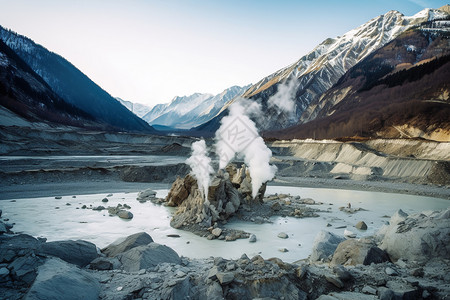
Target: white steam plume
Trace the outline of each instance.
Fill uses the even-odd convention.
[[[192,171],[191,173],[197,180],[198,185],[199,189],[203,192],[204,199],[207,200],[208,198],[208,190],[210,182],[210,176],[214,171],[211,165],[211,160],[208,155],[207,150],[206,144],[204,140],[199,141],[195,142],[191,145],[192,155],[185,162],[190,166]]]
[[[261,109],[260,104],[246,99],[241,98],[232,104],[229,108],[229,115],[222,118],[220,127],[216,132],[216,143],[215,147],[220,158],[219,164],[219,168],[222,169],[237,155],[244,158],[244,162],[248,167],[252,181],[252,194],[253,198],[257,196],[259,189],[263,183],[272,179],[275,175],[277,168],[269,164],[272,153],[270,149],[268,149],[263,140],[259,135],[258,131],[254,122],[250,119],[249,114],[261,115]]]
[[[296,91],[296,82],[295,78],[293,78],[283,84],[279,84],[277,91],[274,95],[269,98],[268,102],[268,106],[276,109],[280,112],[290,113],[294,113],[295,103],[294,99]]]

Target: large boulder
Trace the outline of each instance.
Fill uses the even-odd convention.
[[[153,242],[153,240],[150,235],[144,232],[140,232],[123,238],[118,239],[111,244],[101,250],[106,256],[110,257],[114,257],[119,254],[127,251],[133,248],[140,246],[147,245]]]
[[[39,251],[42,254],[48,255],[52,256],[57,257],[69,263],[74,264],[80,267],[83,267],[87,265],[93,260],[98,257],[97,249],[94,244],[83,240],[66,240],[64,241],[59,241],[49,242],[41,244]]]
[[[33,252],[40,246],[41,242],[35,238],[29,235],[25,234],[12,235],[14,236],[2,235],[0,237],[0,263],[9,262],[13,260],[17,256],[23,256]]]
[[[375,242],[371,240],[367,239],[363,239],[357,240],[353,239],[349,239],[340,243],[334,252],[333,257],[331,263],[333,265],[356,265],[358,264],[369,265],[372,263],[380,263],[384,262],[389,261],[389,258],[385,252],[376,246]]]
[[[312,252],[310,256],[310,261],[313,262],[320,261],[327,262],[331,261],[333,254],[340,243],[346,240],[344,237],[336,235],[336,234],[322,230],[317,234],[313,243],[313,247]]]
[[[130,272],[134,272],[138,271],[142,269],[146,269],[154,267],[161,263],[169,263],[180,264],[181,262],[180,258],[176,252],[172,249],[166,246],[155,243],[151,243],[144,246],[139,246],[131,249],[117,256],[122,264],[124,270]]]
[[[37,277],[24,299],[28,300],[49,299],[47,300],[58,299],[72,300],[79,299],[91,300],[99,299],[100,289],[100,283],[87,272],[65,262],[57,258],[50,258],[43,265],[39,267]]]
[[[399,218],[399,213],[394,214],[390,221],[389,225],[385,226],[377,233],[381,241],[380,248],[385,250],[393,261],[397,261],[399,258],[423,263],[432,258],[443,258],[448,259],[450,251],[450,208],[442,211],[424,212],[408,216],[404,212]]]

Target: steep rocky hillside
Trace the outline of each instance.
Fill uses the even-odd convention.
[[[311,122],[294,126],[284,130],[268,133],[267,136],[282,138],[335,138],[349,136],[375,137],[379,136],[392,138],[403,137],[407,138],[418,137],[441,141],[450,141],[450,105],[449,101],[450,85],[450,21],[433,21],[421,25],[404,33],[353,67],[338,81],[336,85],[310,104],[302,115],[302,119]]]
[[[295,79],[295,94],[294,98],[296,106],[293,119],[268,108],[267,120],[263,129],[271,129],[284,128],[287,121],[292,120],[291,124],[298,122],[303,123],[302,115],[312,102],[334,85],[346,71],[375,51],[394,39],[402,33],[413,26],[433,19],[448,16],[444,11],[427,9],[411,17],[407,17],[397,11],[392,11],[373,19],[357,28],[346,33],[340,37],[326,40],[309,53],[301,58],[295,63],[264,78],[249,89],[243,96],[253,99],[261,99],[264,106],[269,98],[277,92],[279,85]]]
[[[64,58],[38,45],[28,38],[20,35],[12,31],[7,30],[0,26],[0,38],[44,80],[56,94],[69,103],[93,116],[95,119],[108,124],[113,128],[118,130],[135,131],[154,133],[154,129],[141,119],[128,110],[115,99]]]
[[[0,39],[0,96],[1,120],[0,125],[5,126],[25,126],[30,122],[35,122],[75,126],[87,128],[101,128],[106,129],[106,124],[101,124],[95,121],[94,117],[87,113],[66,102],[55,93],[52,90],[44,80],[38,75],[19,57],[4,43]]]

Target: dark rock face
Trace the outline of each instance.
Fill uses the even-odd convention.
[[[114,257],[121,253],[125,252],[135,247],[146,245],[153,242],[151,236],[144,232],[140,232],[117,240],[100,251],[109,257]]]
[[[376,244],[372,241],[367,239],[353,240],[355,239],[350,239],[340,243],[336,249],[333,256],[331,263],[333,265],[356,265],[358,264],[369,265],[372,263],[380,263],[384,262],[389,261],[389,258],[385,252],[376,246]]]
[[[98,257],[96,246],[92,243],[85,241],[81,240],[73,241],[70,240],[66,241],[60,241],[50,242],[42,244],[39,250],[40,253],[52,256],[57,257],[69,263],[74,264],[80,267],[83,267],[87,265],[93,260]]]
[[[96,279],[86,272],[57,258],[53,258],[47,260],[43,265],[39,267],[38,274],[32,286],[24,298],[28,300],[41,299],[86,299],[99,299],[100,289],[100,285]]]
[[[155,243],[151,243],[147,245],[135,247],[117,256],[122,264],[124,270],[131,272],[135,272],[144,269],[152,268],[156,266],[161,263],[170,263],[179,264],[181,261],[177,253],[172,249],[166,246]]]

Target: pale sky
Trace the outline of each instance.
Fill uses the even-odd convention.
[[[114,97],[150,105],[169,102],[174,96],[190,95],[196,92],[216,94],[231,86],[255,83],[264,77],[294,62],[307,53],[326,38],[339,36],[379,15],[395,9],[406,15],[413,15],[425,7],[438,8],[445,5],[447,1],[417,0],[331,0],[302,1],[274,0],[196,0],[131,0],[127,1],[111,0],[0,0],[0,25],[26,36],[50,50],[63,56]]]

